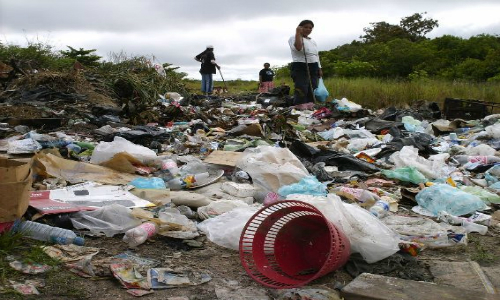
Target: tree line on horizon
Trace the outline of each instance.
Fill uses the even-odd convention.
[[[463,38],[451,35],[445,35],[431,39],[425,36],[439,25],[437,20],[424,18],[425,12],[402,18],[399,24],[390,24],[386,22],[376,22],[363,29],[364,33],[359,39],[327,51],[320,51],[320,58],[323,71],[325,77],[344,77],[348,78],[365,77],[401,79],[440,78],[454,80],[468,80],[481,82],[490,81],[500,81],[500,35],[481,34],[467,38]],[[276,69],[278,76],[285,76],[289,74],[288,65]]]

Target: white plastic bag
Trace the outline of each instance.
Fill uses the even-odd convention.
[[[157,157],[156,153],[152,150],[144,146],[135,144],[119,136],[115,136],[113,142],[100,142],[95,148],[90,159],[90,163],[95,164],[99,164],[109,160],[117,153],[126,152],[142,162],[145,162],[149,160],[154,159]]]
[[[418,149],[412,146],[404,146],[401,150],[392,154],[389,160],[395,163],[396,168],[408,167],[414,167],[424,175],[425,177],[433,179],[445,177],[456,169],[448,166],[445,161],[449,158],[449,154],[446,153],[430,156],[428,160],[418,155]]]
[[[343,128],[339,127],[334,127],[336,128],[332,128],[326,131],[320,132],[317,134],[320,135],[323,139],[328,140],[334,140],[339,138],[344,135],[344,131]]]
[[[206,234],[208,239],[218,245],[224,247],[235,250],[239,250],[239,240],[244,227],[250,218],[257,212],[258,208],[249,206],[234,209],[216,217],[208,219],[198,224],[198,229],[199,229]]]
[[[346,98],[342,98],[341,100],[336,100],[338,107],[339,110],[354,112],[356,112],[362,109],[362,106],[351,101]]]
[[[239,207],[248,207],[248,204],[240,200],[218,200],[220,201],[215,201],[206,206],[200,207],[197,210],[199,218],[203,220],[215,217],[230,211]]]
[[[345,203],[336,195],[330,194],[326,197],[316,197],[308,195],[300,195],[296,194],[287,196],[287,199],[299,200],[313,205],[324,214],[326,218],[343,231],[348,238],[351,244],[351,252],[356,253],[360,253],[368,263],[373,263],[388,257],[399,251],[399,236],[377,218],[361,207],[351,204]]]
[[[296,156],[288,148],[280,148],[268,146],[258,146],[260,147],[246,149],[242,158],[238,161],[236,166],[249,174],[252,179],[254,184],[259,186],[268,191],[277,192],[280,187],[284,185],[288,185],[299,182],[302,178],[309,175],[308,171]]]
[[[466,150],[466,155],[473,156],[494,156],[496,152],[497,151],[493,148],[485,144],[481,144],[474,147],[467,147]]]

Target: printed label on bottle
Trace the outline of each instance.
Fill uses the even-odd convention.
[[[487,164],[487,160],[488,160],[487,156],[472,156],[468,158],[471,163],[474,163]]]
[[[156,233],[156,226],[152,223],[144,223],[140,225],[139,226],[147,232],[147,236],[148,238],[152,236]]]

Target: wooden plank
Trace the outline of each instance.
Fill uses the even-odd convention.
[[[204,162],[214,164],[234,167],[239,159],[242,157],[243,153],[241,152],[225,151],[217,150],[208,155],[204,160]]]
[[[461,289],[456,287],[425,282],[407,280],[379,275],[363,273],[351,282],[341,290],[341,295],[346,300],[419,300],[423,299],[428,300],[454,300],[458,299],[465,300],[498,300],[500,296],[472,290],[468,290],[466,285]]]
[[[463,262],[457,262],[435,261],[430,266],[430,270],[434,277],[434,282],[438,284],[445,284],[454,286],[460,288],[467,287],[468,290],[474,290],[489,293],[496,293],[495,288],[489,278],[484,273],[480,266],[475,261]]]

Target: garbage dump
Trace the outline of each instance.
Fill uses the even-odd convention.
[[[157,91],[159,101],[144,104],[154,116],[139,115],[130,102],[125,110],[109,99],[107,107],[80,93],[59,94],[56,89],[44,90],[22,86],[20,90],[1,93],[2,110],[0,176],[0,229],[3,235],[19,234],[43,241],[45,252],[82,278],[117,280],[131,295],[140,296],[166,289],[195,291],[193,286],[205,285],[214,290],[213,299],[230,291],[262,296],[262,289],[288,289],[306,286],[317,287],[319,282],[339,290],[362,273],[372,273],[408,280],[433,281],[434,275],[424,266],[452,255],[451,262],[465,252],[475,251],[475,257],[492,257],[483,277],[500,291],[500,284],[493,279],[500,265],[494,262],[499,244],[487,245],[500,233],[500,115],[493,114],[481,119],[443,119],[436,103],[371,111],[346,98],[298,107],[289,106],[288,92],[279,90],[266,94],[198,96],[163,90]],[[16,117],[11,108],[34,112],[36,101],[45,101],[42,117]],[[22,257],[10,257],[18,270],[27,270]],[[75,107],[60,104],[71,100]],[[37,266],[44,273],[48,268]],[[296,294],[308,294],[299,289]]]

